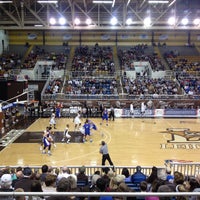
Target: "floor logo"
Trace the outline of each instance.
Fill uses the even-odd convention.
[[[189,131],[191,130],[187,128],[183,129],[185,128],[169,128],[165,130],[167,131],[167,133],[171,135],[171,139],[167,141],[168,143],[171,142],[169,143],[176,142],[184,142],[188,143],[195,142],[200,142],[200,132],[196,131]]]
[[[186,128],[167,128],[165,132],[166,133],[170,135],[170,139],[167,140],[167,143],[163,144],[159,144],[162,146],[159,148],[164,149],[200,149],[200,132],[196,131],[191,131],[190,129]]]

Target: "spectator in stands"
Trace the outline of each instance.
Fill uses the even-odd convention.
[[[26,200],[26,197],[23,195],[19,196],[17,196],[16,195],[15,200]],[[25,191],[21,188],[17,188],[19,189],[14,190],[14,192],[19,192],[23,193]]]
[[[70,192],[71,188],[70,182],[69,179],[68,179],[64,177],[62,177],[58,182],[56,189],[57,192]],[[53,196],[46,198],[46,200],[68,200],[71,198],[64,196]]]
[[[143,171],[140,170],[142,170],[141,166],[137,166],[136,168],[136,172],[131,176],[131,179],[132,183],[138,184],[142,181],[146,181],[146,177],[147,178],[145,174],[141,172]]]
[[[105,179],[103,178],[99,178],[99,180],[98,178],[96,182],[97,190],[99,190],[99,192],[106,192],[107,187],[107,183]],[[112,200],[113,199],[112,196],[102,196],[98,199],[101,200]]]
[[[12,180],[12,187],[15,188],[15,184],[19,179],[23,177],[22,167],[17,167],[16,170],[16,174],[15,172],[16,176],[16,179]]]
[[[41,173],[38,171],[36,170],[32,173],[31,178],[33,180],[39,180],[40,182],[41,177]]]
[[[18,180],[15,184],[15,188],[14,186],[15,189],[20,188],[24,189],[25,192],[29,192],[31,191],[31,187],[32,181],[31,179],[32,171],[30,167],[25,167],[22,172],[23,172],[23,177]]]
[[[177,185],[176,190],[176,192],[189,192],[189,188],[186,188],[188,187],[184,184],[179,184],[181,185]],[[186,197],[185,195],[183,196],[178,196],[177,195],[176,200],[189,200],[187,199],[193,200],[191,199],[195,200],[198,199],[194,196],[190,197]]]
[[[40,180],[33,180],[31,184],[31,192],[43,192],[42,187]],[[34,200],[41,200],[45,198],[38,196],[37,196],[31,196],[31,199]]]
[[[167,193],[168,192],[174,192],[172,188],[170,187],[168,186],[170,185],[162,185],[158,188],[157,192],[163,192]],[[160,200],[170,200],[173,198],[171,197],[163,196],[165,197],[159,197]]]
[[[115,175],[110,179],[109,188],[111,192],[117,192],[118,190],[119,185],[122,183],[124,183],[125,180],[125,176],[123,175]]]
[[[157,167],[153,166],[152,169],[152,171],[150,175],[146,180],[149,185],[151,185],[153,182],[154,181],[158,179],[157,172]]]
[[[167,173],[166,179],[168,182],[173,183],[174,177],[171,173],[171,171],[170,167],[167,167],[166,170],[166,175]]]
[[[75,174],[71,174],[71,172],[69,168],[65,166],[62,168],[62,172],[58,174],[60,175],[57,176],[57,181],[58,181],[62,178],[64,177],[67,178],[70,176],[74,176],[77,181],[77,176]]]
[[[148,192],[155,192],[156,193],[158,189],[160,185],[158,180],[156,180],[152,183],[151,187],[150,187]],[[159,199],[158,195],[157,197],[155,193],[155,196],[149,196],[145,197],[145,200],[159,200]]]
[[[110,173],[110,168],[106,167],[104,169],[103,167],[103,172],[104,172],[101,177],[104,179],[105,179],[105,180],[107,184],[107,188],[109,186],[110,180],[109,171]]]
[[[0,185],[0,192],[11,192],[13,191],[12,184],[12,178],[11,174],[4,174],[1,176]],[[1,196],[0,199],[3,200],[11,200],[14,198],[11,196]]]
[[[79,168],[79,173],[77,175],[77,182],[85,182],[85,185],[89,184],[88,183],[88,177],[85,173],[85,166],[83,166]]]
[[[41,182],[45,182],[46,177],[48,173],[48,165],[44,164],[43,166],[42,164],[41,171],[42,171],[40,179],[41,179]]]
[[[48,166],[48,175],[49,173],[56,174],[54,172],[54,168],[52,166]]]
[[[71,186],[70,192],[81,192],[82,191],[82,187],[78,187],[77,184],[77,180],[75,176],[70,176],[67,178],[70,183],[70,187]],[[70,196],[70,199],[77,199],[76,196]]]
[[[174,174],[174,181],[173,182],[175,186],[179,184],[183,184],[185,180],[185,178],[183,174],[181,172],[175,171]]]
[[[148,183],[146,181],[142,181],[141,183],[140,181],[140,186],[139,187],[141,192],[147,192],[148,188]]]
[[[110,192],[133,192],[133,190],[126,185],[124,181],[125,180],[125,176],[123,175],[115,175],[115,176],[111,178],[109,186]],[[114,199],[123,199],[123,197],[114,197]],[[137,198],[131,197],[127,197],[127,199],[135,199]]]
[[[0,192],[12,192],[13,191],[12,184],[12,178],[10,174],[3,174],[1,177],[0,184],[1,188],[0,186]]]
[[[42,190],[45,192],[52,192],[56,191],[56,182],[57,176],[54,174],[53,174],[50,173],[46,175],[45,181],[43,185],[42,186]]]
[[[126,167],[122,169],[122,173],[121,174],[125,176],[125,182],[131,182],[131,178],[128,168],[127,169]]]
[[[189,189],[190,192],[195,192],[193,191],[197,188],[200,188],[200,186],[198,182],[195,178],[191,178],[189,181],[190,188]]]
[[[94,174],[92,177],[91,182],[90,191],[95,191],[96,189],[96,182],[100,177],[101,179],[101,175],[97,174]]]

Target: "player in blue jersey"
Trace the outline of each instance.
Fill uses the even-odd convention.
[[[87,141],[87,137],[91,138],[90,139],[90,143],[91,142],[93,141],[91,137],[92,135],[91,131],[92,129],[97,130],[97,129],[96,125],[91,121],[92,120],[86,119],[85,123],[82,128],[83,128],[82,134],[83,132],[84,135],[83,142]]]
[[[43,149],[42,153],[45,154],[46,152],[46,148],[48,148],[48,153],[47,151],[48,155],[51,155],[51,144],[53,141],[53,140],[50,134],[49,130],[48,130],[44,132],[42,141],[43,143]]]
[[[104,120],[106,120],[106,124],[108,127],[108,118],[109,116],[107,108],[104,108],[103,112],[102,113],[102,124]]]
[[[92,142],[91,135],[91,124],[90,124],[88,119],[86,119],[84,126],[83,124],[84,133],[84,137],[83,142],[87,141],[87,137],[91,138],[90,139],[90,142]]]

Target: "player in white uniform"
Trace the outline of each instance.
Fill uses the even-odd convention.
[[[69,124],[67,124],[65,129],[63,133],[63,140],[62,138],[63,143],[67,138],[67,143],[71,142],[70,141],[71,135],[69,135]]]
[[[79,110],[74,120],[75,127],[75,131],[79,130],[79,129],[81,126],[81,121],[80,117],[81,117],[80,111]]]
[[[130,105],[130,116],[132,117],[134,115],[134,111],[133,104],[132,102]]]
[[[142,102],[141,105],[141,118],[143,118],[145,114],[146,106],[144,102]]]
[[[55,114],[54,111],[51,115],[50,122],[49,120],[50,127],[54,127],[55,130],[56,128],[56,122],[55,118]]]

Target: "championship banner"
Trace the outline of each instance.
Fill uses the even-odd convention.
[[[63,36],[63,40],[68,40],[72,39],[72,35],[70,34],[66,34]]]
[[[29,41],[30,40],[34,40],[37,39],[37,34],[33,33],[28,33],[27,37]]]

